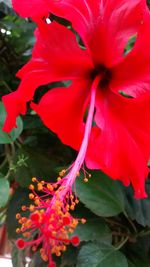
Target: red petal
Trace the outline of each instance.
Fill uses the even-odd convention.
[[[89,47],[92,55],[96,64],[104,64],[110,67],[118,62],[123,59],[123,55],[124,49],[130,37],[138,31],[144,11],[146,7],[145,0],[133,0],[135,1],[127,0],[106,0],[102,1],[92,0],[83,0],[85,1],[77,0],[78,1],[70,0],[62,0],[58,1],[48,0],[51,12],[57,15],[65,18],[72,22],[74,28],[79,34],[85,43],[87,47]]]
[[[26,105],[23,99],[21,99],[19,94],[17,90],[16,92],[14,92],[2,97],[2,100],[4,104],[6,109],[7,115],[4,126],[3,127],[3,131],[9,132],[11,131],[13,127],[17,127],[16,124],[16,119],[20,113],[21,114],[24,115],[26,112]]]
[[[89,87],[88,82],[79,81],[74,83],[68,88],[56,88],[51,90],[43,96],[39,104],[32,103],[31,106],[37,113],[41,118],[43,122],[46,126],[57,134],[63,143],[69,145],[75,149],[79,149],[83,136],[84,131],[84,127],[83,118],[87,103]]]
[[[60,25],[55,22],[49,25],[44,23],[40,24],[40,31],[37,30],[36,33],[37,41],[33,51],[32,59],[17,73],[18,77],[22,79],[21,83],[16,92],[10,94],[3,97],[3,100],[8,114],[4,128],[5,131],[10,131],[15,125],[16,118],[20,113],[24,115],[26,107],[26,102],[32,100],[35,91],[37,87],[47,84],[51,82],[64,80],[68,80],[85,76],[91,67],[90,59],[86,51],[81,50],[78,45],[74,34],[63,26]]]
[[[14,9],[20,16],[25,17],[31,17],[36,18],[41,17],[48,15],[49,11],[48,5],[47,4],[45,0],[12,0],[13,7]]]
[[[139,33],[135,44],[133,48],[129,54],[125,57],[124,61],[113,69],[113,79],[111,85],[112,90],[118,92],[119,90],[123,91],[129,95],[136,97],[148,91],[150,91],[150,55],[149,51],[150,43],[150,16],[149,11],[145,16],[144,20]]]
[[[42,21],[39,25],[39,29],[36,30],[35,34],[37,41],[34,47],[32,55],[32,60],[23,68],[18,72],[18,77],[22,78],[27,73],[32,70],[39,69],[42,64],[45,71],[46,69],[49,73],[51,82],[60,80],[65,79],[72,79],[81,76],[86,75],[93,66],[90,57],[86,51],[81,49],[78,44],[76,38],[75,34],[74,34],[69,30],[65,27],[61,25],[56,22],[52,22],[51,24],[47,24]]]
[[[118,96],[112,93],[102,94],[100,91],[97,99],[95,120],[97,124],[92,134],[86,161],[88,168],[94,168],[101,169],[112,178],[120,180],[127,186],[131,182],[134,188],[136,198],[141,198],[146,196],[144,187],[148,172],[148,168],[147,166],[150,155],[150,126],[149,122],[150,112],[149,106],[150,100],[150,95],[137,100],[133,99],[127,99],[121,96]]]

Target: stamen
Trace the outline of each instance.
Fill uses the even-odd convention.
[[[22,226],[15,231],[18,233],[22,233],[25,239],[18,239],[16,243],[19,249],[23,249],[27,246],[32,246],[34,252],[41,245],[40,253],[43,260],[45,261],[49,261],[49,266],[55,266],[52,257],[52,253],[59,257],[62,252],[66,250],[66,246],[70,244],[77,246],[81,242],[78,236],[69,237],[74,231],[79,221],[84,224],[86,221],[84,218],[80,219],[75,218],[70,214],[70,210],[74,210],[79,201],[76,196],[72,192],[72,187],[76,178],[80,174],[80,170],[84,162],[92,127],[92,123],[94,114],[96,91],[102,77],[97,76],[94,81],[91,88],[91,96],[89,108],[83,140],[77,157],[74,163],[66,170],[62,170],[59,174],[59,176],[56,183],[48,183],[44,181],[38,181],[37,177],[32,178],[32,182],[36,184],[30,184],[29,188],[31,191],[29,197],[34,203],[29,206],[22,206],[22,211],[30,210],[30,214],[29,218],[23,217],[18,213],[15,217]],[[39,196],[35,191],[43,192],[43,196]],[[36,232],[36,240],[34,234]],[[85,172],[90,177],[91,175]],[[87,179],[85,182],[89,180],[86,178],[83,180]]]
[[[63,178],[67,179],[67,181],[65,184],[66,188],[71,187],[72,187],[73,184],[77,176],[77,175],[80,171],[82,165],[83,165],[86,154],[87,149],[90,136],[92,127],[93,116],[94,114],[95,103],[96,91],[98,86],[101,79],[101,76],[96,76],[91,88],[91,96],[89,109],[87,119],[85,126],[85,131],[82,143],[77,157],[70,171],[67,176]]]

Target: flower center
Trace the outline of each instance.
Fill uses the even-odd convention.
[[[101,65],[96,66],[95,69],[92,70],[91,74],[91,78],[94,80],[96,76],[101,76],[101,79],[99,83],[99,87],[102,89],[107,87],[109,85],[110,81],[112,78],[112,74],[111,70],[106,67],[105,66],[101,64]]]

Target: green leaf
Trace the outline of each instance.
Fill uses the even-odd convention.
[[[44,262],[41,257],[40,253],[37,251],[33,256],[31,261],[28,266],[29,267],[46,267],[50,266],[48,264],[48,262]],[[53,259],[56,264],[57,267],[63,267],[64,265],[62,264],[60,264],[60,259],[61,261],[60,257],[57,257],[53,255]],[[65,265],[65,267],[70,267],[72,266],[67,266]]]
[[[12,261],[13,267],[25,267],[24,260],[24,255],[22,251],[18,250],[16,246],[14,245],[12,249],[11,255],[12,257]]]
[[[31,204],[31,202],[28,197],[28,195],[30,191],[25,189],[20,188],[19,187],[13,195],[9,203],[9,204],[7,212],[6,222],[7,228],[8,236],[10,239],[14,238],[18,238],[19,236],[16,232],[16,228],[18,227],[18,223],[16,219],[16,214],[18,213],[22,213],[22,217],[23,215],[26,216],[27,214],[27,212],[22,212],[21,210],[21,206],[23,205],[27,205]]]
[[[136,34],[132,36],[131,35],[130,39],[129,39],[127,44],[124,50],[124,55],[127,55],[132,49],[135,43],[137,35]]]
[[[88,208],[94,213],[99,216],[113,216],[119,214],[119,213],[124,211],[124,201],[122,192],[118,183],[108,178],[106,175],[99,171],[92,172],[92,177],[90,178],[88,183],[85,183],[81,178],[77,179],[76,184],[76,188],[77,194],[79,198],[85,205]]]
[[[17,119],[17,128],[13,129],[10,133],[7,133],[3,132],[2,128],[4,124],[6,116],[6,112],[4,106],[2,102],[0,102],[0,144],[6,144],[11,143],[18,138],[21,133],[23,129],[23,125],[22,120],[19,116]]]
[[[125,193],[125,208],[128,215],[132,220],[136,220],[139,224],[145,227],[146,226],[150,226],[150,189],[150,182],[147,182],[146,186],[146,190],[148,194],[148,198],[139,200],[136,200],[133,196],[133,191],[131,187],[129,188],[123,188],[123,190]]]
[[[78,247],[70,246],[68,246],[67,250],[62,254],[61,263],[59,266],[62,267],[74,267],[76,266],[78,251]]]
[[[132,262],[128,260],[128,267],[135,267],[134,263],[132,263]]]
[[[43,261],[41,257],[39,252],[36,252],[32,258],[32,259],[28,267],[47,267],[47,263]]]
[[[20,186],[24,187],[28,187],[31,182],[32,177],[37,177],[38,179],[42,179],[47,180],[51,178],[55,179],[57,174],[54,171],[54,167],[56,163],[51,159],[50,159],[45,155],[43,150],[39,150],[27,147],[28,146],[23,146],[22,148],[18,150],[17,155],[16,153],[15,166],[16,166],[18,161],[18,165],[14,174],[16,179],[16,181]],[[20,159],[21,157],[26,159],[24,163],[20,164]]]
[[[77,267],[113,267],[128,267],[128,265],[127,261],[125,257],[120,251],[116,251],[112,246],[102,244],[90,243],[85,245],[81,248],[81,249],[79,253],[77,263]]]
[[[78,235],[80,239],[80,241],[98,241],[107,243],[111,244],[112,238],[111,232],[110,230],[104,221],[104,220],[98,218],[94,218],[92,219],[88,219],[86,223],[84,224],[79,224],[75,230],[73,234],[74,235]]]
[[[8,180],[7,180],[4,178],[0,178],[0,208],[5,206],[7,204],[9,197],[9,184]]]

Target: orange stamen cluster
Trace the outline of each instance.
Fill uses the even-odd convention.
[[[23,249],[27,246],[31,246],[33,251],[36,251],[39,246],[41,247],[40,252],[41,256],[44,261],[49,261],[51,265],[49,266],[55,266],[52,258],[52,254],[55,254],[56,256],[60,256],[62,252],[66,250],[66,246],[70,244],[77,246],[80,242],[79,237],[77,236],[69,237],[74,231],[80,220],[82,224],[85,223],[85,219],[74,219],[70,213],[70,210],[74,210],[76,205],[79,201],[76,196],[69,192],[65,193],[66,191],[64,184],[56,183],[47,183],[43,181],[39,181],[35,178],[33,178],[32,181],[35,185],[31,184],[29,187],[32,192],[29,195],[29,197],[34,203],[28,206],[22,206],[22,211],[29,211],[30,213],[29,219],[16,213],[16,218],[21,226],[16,229],[16,233],[21,233],[25,239],[19,238],[16,243],[19,249]],[[59,175],[61,178],[65,173],[63,170]],[[38,191],[43,193],[40,197],[36,192]],[[34,239],[35,233],[36,235],[36,239]]]

